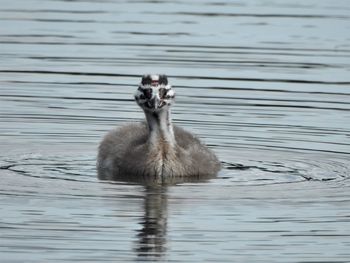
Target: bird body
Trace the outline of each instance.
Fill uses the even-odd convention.
[[[145,75],[142,80],[141,84],[144,89],[139,88],[135,96],[136,101],[145,112],[146,119],[146,123],[131,123],[109,132],[104,138],[100,144],[97,164],[99,178],[104,179],[118,179],[135,180],[139,179],[159,182],[163,182],[175,177],[202,177],[214,175],[220,170],[221,165],[213,152],[200,142],[200,140],[185,130],[172,124],[170,114],[170,106],[175,94],[171,88],[167,85],[167,78],[163,75]],[[143,80],[148,79],[151,85],[145,85]],[[162,78],[166,83],[159,83]],[[150,92],[149,86],[153,88]],[[158,80],[155,85],[155,80]]]

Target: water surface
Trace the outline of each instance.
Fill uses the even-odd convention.
[[[350,63],[350,5],[348,1],[213,1],[80,1],[42,0],[12,1],[2,0],[0,11],[0,148],[0,232],[0,255],[3,262],[103,262],[163,261],[192,262],[348,262],[350,258],[350,182]],[[160,187],[147,187],[136,183],[99,181],[96,176],[95,162],[98,143],[107,131],[124,123],[143,120],[143,114],[131,98],[142,74],[152,72],[166,73],[178,95],[173,111],[173,122],[196,134],[215,151],[224,165],[217,177],[199,182],[186,182]]]

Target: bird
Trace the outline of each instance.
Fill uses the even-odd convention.
[[[216,175],[221,168],[221,164],[214,152],[199,140],[196,136],[172,123],[171,116],[171,108],[175,99],[175,91],[168,82],[168,77],[163,74],[144,74],[134,95],[135,101],[145,114],[145,122],[133,123],[124,125],[111,131],[104,137],[99,146],[97,160],[97,168],[98,178],[109,180],[135,180],[140,179],[160,183],[170,181],[176,178],[198,178]]]

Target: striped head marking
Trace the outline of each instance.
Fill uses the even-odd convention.
[[[175,97],[175,93],[170,84],[168,84],[168,80],[166,75],[159,75],[154,74],[150,75],[144,75],[134,96],[137,103],[141,108],[147,111],[158,111],[164,107],[171,106],[172,102],[173,102]]]

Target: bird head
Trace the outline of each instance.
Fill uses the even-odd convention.
[[[166,75],[148,74],[143,76],[138,88],[134,96],[137,103],[144,111],[155,112],[159,111],[164,108],[171,106],[173,102],[175,97],[175,93],[170,84],[168,84],[168,80]]]

